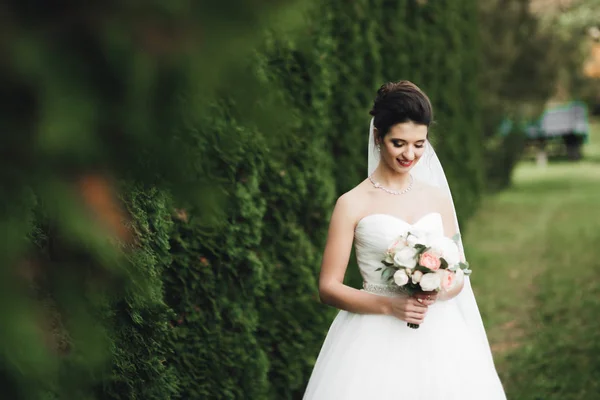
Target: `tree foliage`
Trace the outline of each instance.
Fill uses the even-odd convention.
[[[480,78],[482,118],[484,136],[486,180],[488,189],[495,190],[501,189],[510,184],[511,171],[519,158],[524,146],[523,125],[540,115],[549,99],[555,94],[561,71],[561,67],[570,54],[561,43],[553,31],[546,29],[544,22],[532,9],[531,0],[492,0],[479,2],[480,36],[482,53]],[[501,127],[508,122],[513,127],[509,135],[500,136]]]

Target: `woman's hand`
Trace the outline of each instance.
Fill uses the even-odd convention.
[[[391,314],[397,318],[406,322],[420,325],[423,321],[429,307],[414,297],[401,296],[391,298]]]
[[[439,295],[437,291],[432,291],[430,292],[420,292],[415,294],[414,297],[416,298],[418,302],[427,306],[429,306],[435,303],[438,299],[438,295]]]

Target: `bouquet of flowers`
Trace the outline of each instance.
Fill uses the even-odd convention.
[[[400,287],[411,296],[420,292],[428,292],[452,289],[456,284],[460,283],[465,275],[470,275],[471,271],[467,262],[461,261],[458,243],[459,237],[458,235],[451,239],[442,235],[432,235],[416,231],[410,231],[399,236],[388,248],[382,262],[385,266],[377,269],[382,271],[382,278]],[[419,325],[408,323],[409,327],[417,329]]]

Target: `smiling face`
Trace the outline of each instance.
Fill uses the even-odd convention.
[[[418,124],[411,121],[393,125],[380,142],[380,149],[381,160],[388,167],[397,172],[401,173],[405,173],[409,171],[423,155],[427,138],[428,128],[426,125]]]

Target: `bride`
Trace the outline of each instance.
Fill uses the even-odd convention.
[[[321,269],[319,288],[322,301],[341,310],[332,324],[317,360],[304,396],[305,400],[361,399],[389,400],[502,400],[506,398],[495,368],[486,335],[468,278],[448,291],[426,293],[409,297],[382,280],[379,270],[386,249],[394,238],[410,229],[453,237],[459,230],[453,203],[443,170],[428,140],[428,128],[432,120],[432,108],[428,97],[415,85],[407,81],[383,84],[379,90],[373,106],[369,146],[369,177],[356,187],[339,198],[333,211]],[[342,284],[354,241],[360,271],[364,281],[362,291]],[[407,323],[418,324],[418,329],[407,328]]]

